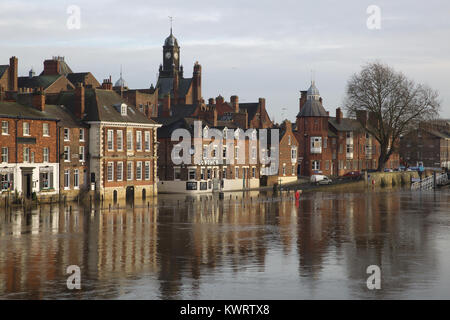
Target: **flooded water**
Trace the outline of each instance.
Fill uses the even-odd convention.
[[[298,202],[285,195],[284,199],[257,197],[259,193],[225,195],[225,200],[211,199],[200,201],[187,201],[182,197],[159,197],[157,205],[136,204],[135,208],[117,209],[91,210],[72,204],[72,208],[52,206],[36,207],[26,214],[21,210],[9,213],[0,208],[0,299],[7,299],[310,299],[383,299],[450,298],[450,191],[413,192],[398,190],[381,190],[376,192],[313,192],[303,194]],[[69,265],[78,265],[81,270],[81,290],[69,290],[66,285],[67,277],[66,270]],[[369,290],[365,282],[369,276],[365,271],[369,265],[378,265],[381,269],[381,290]]]

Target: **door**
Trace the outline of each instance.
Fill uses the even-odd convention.
[[[23,196],[28,199],[30,199],[32,194],[32,174],[28,173],[23,173],[22,180],[22,186]]]
[[[126,202],[129,203],[133,203],[134,201],[134,187],[132,186],[130,186],[126,188]]]

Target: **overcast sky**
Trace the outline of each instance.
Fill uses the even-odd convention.
[[[279,121],[283,118],[294,120],[298,110],[299,91],[308,89],[312,70],[325,107],[333,116],[337,107],[342,105],[347,79],[367,62],[377,60],[387,63],[416,81],[427,84],[439,91],[442,102],[442,116],[450,118],[450,0],[405,1],[348,0],[282,1],[255,0],[199,1],[195,0],[157,1],[112,1],[100,0],[80,1],[42,0],[38,1],[0,0],[0,64],[7,64],[11,55],[19,57],[19,75],[26,75],[32,66],[38,74],[42,71],[44,59],[57,55],[64,56],[74,72],[91,71],[100,82],[111,74],[114,82],[118,78],[121,63],[125,80],[130,88],[146,88],[156,83],[158,67],[162,60],[162,43],[169,33],[170,25],[168,16],[174,16],[173,30],[181,48],[181,61],[184,66],[186,77],[191,76],[194,62],[200,61],[203,72],[203,96],[205,100],[220,94],[228,100],[231,95],[237,94],[242,102],[256,101],[260,97],[265,97],[269,115]],[[366,11],[369,5],[377,5],[381,10],[381,30],[368,30],[366,23],[370,15]],[[81,29],[67,29],[67,8],[71,5],[78,5],[81,11]]]

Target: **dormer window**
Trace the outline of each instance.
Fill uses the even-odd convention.
[[[206,138],[208,137],[208,128],[206,125],[203,130],[203,137]]]
[[[127,116],[127,105],[123,103],[121,105],[121,115],[123,116]]]

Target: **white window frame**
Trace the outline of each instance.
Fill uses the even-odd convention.
[[[150,151],[150,131],[146,131],[145,130],[144,135],[145,151]]]
[[[50,136],[49,127],[49,123],[43,123],[43,135],[44,137],[48,137]]]
[[[70,171],[69,169],[65,169],[64,172],[64,188],[65,190],[69,190],[70,188]]]
[[[117,137],[117,151],[123,151],[123,130],[118,130],[116,131]]]
[[[319,171],[320,169],[320,161],[316,160],[314,160],[310,163],[312,163],[312,170],[315,171]]]
[[[114,151],[114,131],[110,129],[108,130],[107,131],[107,150],[110,151]]]
[[[23,150],[23,162],[28,163],[30,162],[30,148],[28,147],[24,147]]]
[[[114,162],[108,162],[107,165],[107,181],[110,182],[114,181]]]
[[[133,132],[131,131],[127,131],[127,142],[126,140],[127,146],[127,151],[133,151]]]
[[[64,162],[70,162],[70,146],[64,146]]]
[[[123,181],[123,162],[117,162],[117,178],[116,176],[117,181]]]
[[[150,161],[146,161],[145,163],[144,172],[144,176],[145,180],[150,180]]]
[[[64,128],[64,141],[70,141],[70,132],[69,128]]]
[[[9,135],[9,121],[2,121],[2,135]]]
[[[44,147],[43,150],[43,162],[45,163],[49,162],[49,149],[48,147]]]
[[[30,123],[28,122],[23,122],[23,136],[30,136]]]
[[[73,181],[74,189],[79,189],[79,184],[80,186],[79,179],[79,171],[78,169],[74,169],[73,176],[74,180]]]
[[[85,146],[79,146],[79,161],[81,162],[85,162]]]
[[[79,131],[79,141],[80,141],[84,142],[85,140],[85,132],[84,128],[80,128]]]
[[[2,147],[1,157],[2,161],[0,162],[4,163],[8,163],[9,161],[9,151],[8,147]]]
[[[136,180],[142,180],[142,161],[137,161],[136,164]]]
[[[142,151],[142,131],[136,131],[136,150],[138,151]]]
[[[133,162],[129,161],[128,163],[127,161],[127,179],[128,181],[133,180]]]

